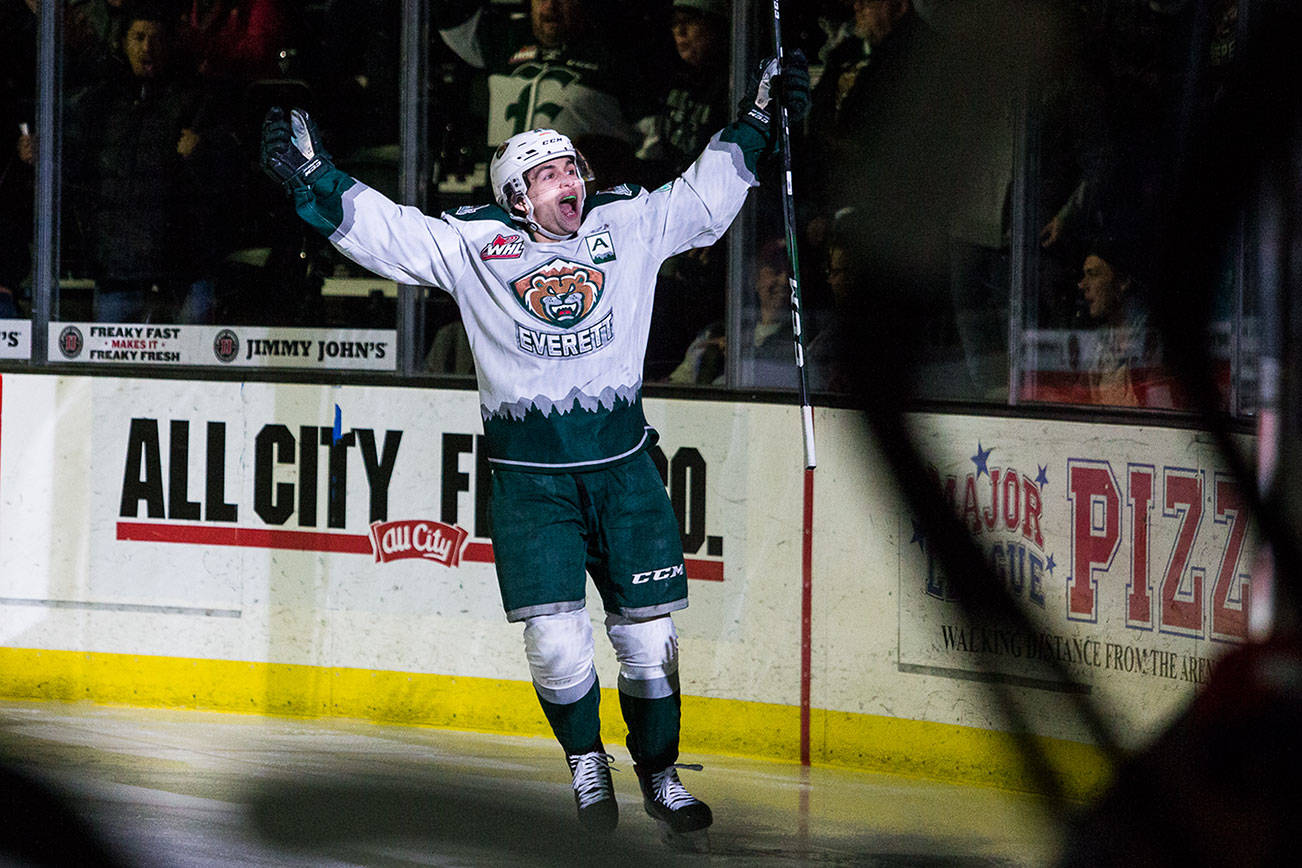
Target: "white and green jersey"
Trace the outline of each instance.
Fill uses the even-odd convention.
[[[467,206],[434,218],[394,201],[338,172],[298,195],[298,211],[348,257],[373,272],[400,283],[441,287],[456,298],[475,360],[489,459],[496,467],[545,472],[593,469],[621,461],[654,444],[658,435],[645,420],[641,397],[642,373],[657,275],[662,262],[672,255],[716,242],[730,225],[755,181],[755,159],[766,144],[763,136],[744,125],[732,125],[715,136],[698,159],[676,180],[653,192],[625,185],[589,196],[579,231],[567,241],[538,243],[498,205]]]

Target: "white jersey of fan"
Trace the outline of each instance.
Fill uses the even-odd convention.
[[[457,301],[475,361],[489,458],[499,468],[554,472],[594,469],[616,463],[653,444],[658,435],[646,421],[641,404],[642,374],[658,270],[667,257],[716,242],[730,225],[756,181],[738,145],[716,134],[702,154],[679,178],[652,192],[628,184],[590,195],[579,230],[566,241],[538,243],[498,205],[466,206],[433,218],[410,206],[400,206],[360,182],[343,194],[343,219],[329,239],[342,253],[369,270],[400,283],[440,287]]]

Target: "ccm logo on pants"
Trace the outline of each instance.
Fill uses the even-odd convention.
[[[641,584],[653,581],[661,581],[676,577],[685,575],[685,565],[681,563],[677,565],[646,572],[633,573],[632,584]]]

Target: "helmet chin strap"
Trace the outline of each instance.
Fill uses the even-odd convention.
[[[565,240],[573,237],[576,233],[570,233],[563,235],[554,234],[545,229],[534,221],[530,223],[531,229],[548,238],[556,241]]]

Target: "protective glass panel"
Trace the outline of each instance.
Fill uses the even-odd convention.
[[[1181,161],[1173,156],[1198,145],[1198,132],[1222,122],[1220,101],[1236,66],[1237,0],[1208,3],[1213,21],[1194,45],[1196,3],[1122,4],[1108,14],[1104,4],[1083,4],[1080,15],[1063,19],[1064,32],[1080,36],[1072,48],[1057,52],[1031,87],[1028,123],[1024,312],[1020,330],[1018,397],[1023,400],[1162,409],[1190,408],[1189,387],[1207,373],[1205,389],[1223,408],[1251,406],[1254,399],[1240,389],[1247,369],[1255,366],[1253,328],[1245,319],[1241,229],[1232,218],[1223,225],[1201,227],[1203,242],[1158,228],[1196,225],[1182,217]],[[1191,281],[1186,267],[1196,259],[1201,265]]]
[[[396,286],[354,269],[294,212],[289,196],[259,168],[261,127],[270,106],[304,108],[319,126],[321,144],[340,168],[391,194],[396,192],[400,5],[352,0],[303,4],[272,0],[200,0],[194,4],[92,2],[68,5],[63,22],[63,110],[61,267],[50,333],[52,361],[362,370],[395,370]]]
[[[35,147],[35,80],[37,35],[37,16],[25,3],[10,3],[0,13],[0,127],[3,131],[3,151],[0,157],[0,360],[25,360],[31,357],[31,332],[33,220]]]
[[[787,228],[783,216],[784,178],[777,160],[762,164],[755,237],[739,298],[742,310],[738,347],[740,386],[792,390],[799,386],[787,282],[794,267],[799,272],[806,379],[814,394],[845,392],[862,357],[894,377],[908,373],[916,395],[928,398],[1004,401],[1008,399],[1009,234],[1006,195],[1012,182],[1017,92],[1008,76],[929,4],[884,3],[829,6],[787,4],[782,13],[785,50],[801,49],[809,59],[813,100],[806,120],[791,126],[796,256],[786,249]],[[886,345],[852,339],[898,315],[908,325]],[[756,4],[756,56],[771,53],[771,9]]]

